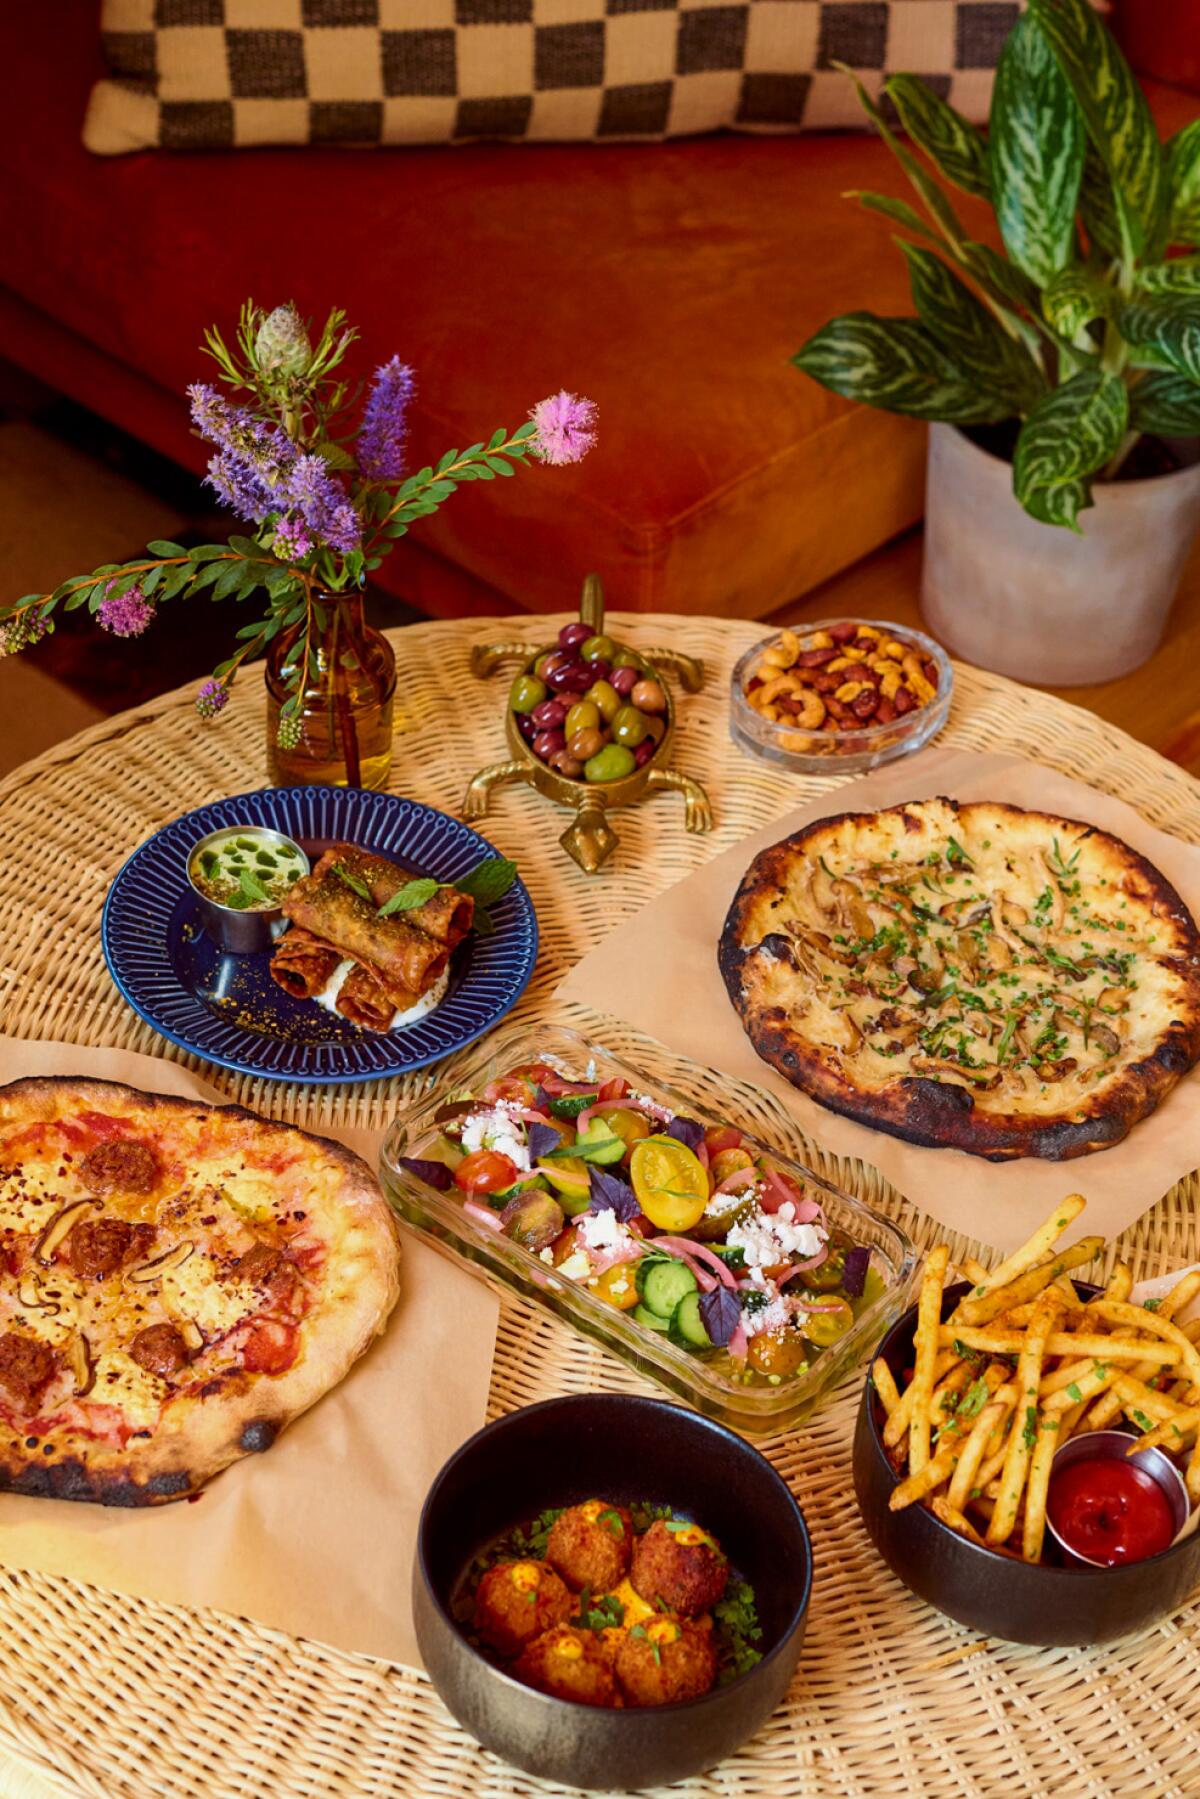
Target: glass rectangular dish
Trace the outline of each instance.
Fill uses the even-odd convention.
[[[824,1392],[867,1355],[903,1310],[915,1263],[913,1247],[905,1233],[866,1204],[743,1128],[736,1118],[722,1118],[661,1082],[644,1076],[599,1045],[564,1027],[526,1025],[498,1034],[462,1065],[454,1077],[391,1126],[381,1152],[381,1180],[400,1220],[452,1257],[477,1264],[531,1302],[552,1312],[703,1412],[743,1432],[772,1432],[794,1427],[808,1417]],[[437,1192],[400,1165],[400,1157],[424,1157],[441,1134],[434,1117],[439,1108],[459,1098],[478,1097],[491,1080],[519,1065],[546,1062],[569,1080],[623,1078],[636,1093],[707,1126],[736,1125],[752,1152],[763,1154],[817,1199],[828,1223],[871,1249],[871,1263],[884,1288],[860,1313],[852,1326],[804,1370],[773,1385],[750,1385],[714,1367],[591,1293],[586,1286],[557,1274],[532,1251],[470,1218],[458,1190]],[[697,1090],[706,1077],[695,1069]]]

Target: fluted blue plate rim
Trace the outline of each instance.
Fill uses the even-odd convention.
[[[109,887],[101,917],[101,946],[110,977],[132,1011],[166,1040],[216,1066],[247,1075],[305,1085],[345,1084],[401,1076],[432,1065],[481,1038],[513,1009],[529,984],[538,953],[538,923],[531,897],[520,878],[491,910],[497,931],[490,937],[472,936],[468,964],[459,981],[432,1012],[400,1033],[357,1033],[352,1041],[314,1045],[265,1037],[218,1016],[179,977],[173,957],[180,908],[191,894],[186,873],[189,852],[202,837],[227,826],[262,825],[303,841],[349,841],[449,881],[459,879],[478,862],[501,852],[477,831],[443,811],[407,797],[358,788],[299,786],[261,788],[206,803],[163,825],[128,856]],[[312,1005],[279,993],[279,1007]]]

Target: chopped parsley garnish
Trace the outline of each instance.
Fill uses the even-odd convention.
[[[1068,1395],[1074,1403],[1078,1403],[1082,1402],[1082,1393],[1077,1383],[1071,1381],[1066,1390]]]
[[[621,1600],[613,1593],[591,1599],[586,1587],[580,1596],[579,1615],[569,1620],[573,1626],[598,1631],[610,1628],[620,1628],[624,1622],[624,1606]]]
[[[1035,1406],[1027,1406],[1025,1412],[1025,1422],[1022,1433],[1022,1440],[1026,1449],[1032,1450],[1036,1441],[1037,1429],[1037,1411]]]

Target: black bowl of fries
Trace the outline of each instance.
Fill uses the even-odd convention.
[[[1137,1632],[1179,1607],[1200,1581],[1200,1530],[1189,1528],[1160,1553],[1110,1566],[1069,1565],[1045,1520],[1057,1449],[1094,1431],[1128,1428],[1131,1448],[1156,1447],[1171,1452],[1185,1478],[1193,1509],[1200,1500],[1200,1450],[1193,1390],[1200,1382],[1200,1350],[1173,1318],[1200,1290],[1200,1276],[1187,1276],[1152,1310],[1129,1303],[1131,1275],[1119,1262],[1105,1288],[1073,1279],[1072,1272],[1104,1250],[1097,1238],[1058,1252],[1054,1242],[1083,1205],[1072,1203],[992,1273],[971,1264],[970,1279],[946,1285],[948,1255],[943,1245],[927,1256],[919,1301],[884,1338],[861,1399],[853,1452],[855,1489],[866,1529],[883,1559],[910,1590],[947,1615],[991,1637],[1048,1647],[1093,1645]]]

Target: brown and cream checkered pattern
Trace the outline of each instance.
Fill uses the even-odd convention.
[[[567,140],[653,139],[725,128],[765,132],[861,126],[862,118],[850,84],[831,65],[848,62],[876,93],[889,71],[920,73],[971,118],[985,118],[998,49],[1021,9],[1017,0],[102,0],[102,38],[111,74],[93,92],[84,132],[87,147],[103,155],[152,146],[192,149],[263,144],[414,144],[478,139]]]

